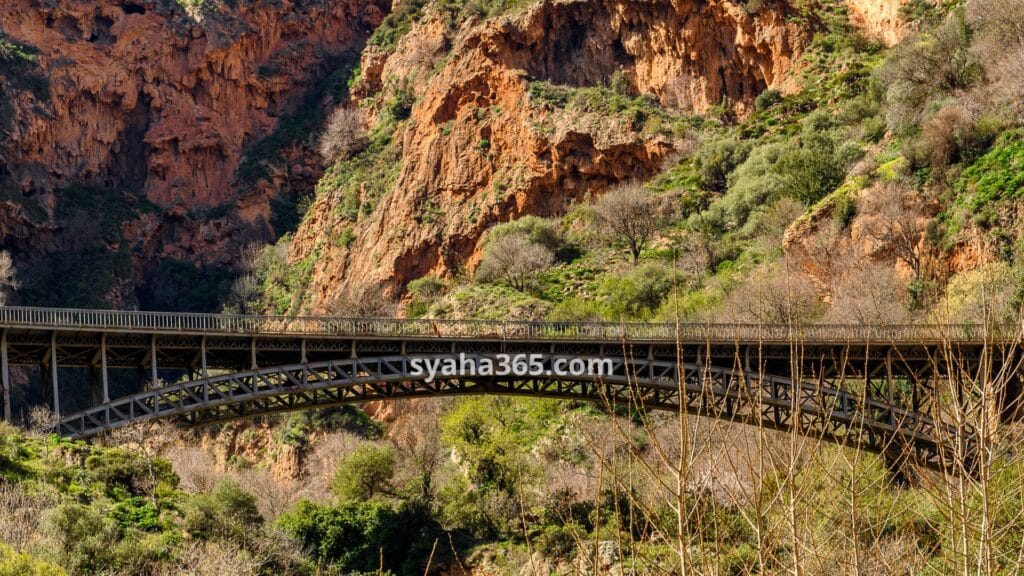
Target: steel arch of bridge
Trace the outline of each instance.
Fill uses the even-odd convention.
[[[447,377],[429,382],[416,378],[409,362],[433,357],[412,355],[349,359],[290,365],[219,375],[157,388],[114,400],[64,417],[58,424],[58,433],[74,438],[87,438],[128,425],[161,419],[174,419],[186,426],[204,426],[254,416],[386,399],[496,394],[582,400],[601,404],[606,408],[620,407],[678,411],[681,405],[688,413],[782,430],[795,430],[802,434],[881,453],[896,449],[918,464],[938,469],[948,468],[953,460],[952,442],[973,443],[971,434],[958,436],[950,425],[939,429],[928,415],[815,383],[802,382],[795,388],[792,379],[745,370],[646,359],[614,360],[612,372],[602,376],[554,377],[550,376],[477,378]],[[543,370],[550,373],[558,356],[544,355]],[[477,362],[488,355],[466,355]],[[684,386],[677,385],[680,368]]]

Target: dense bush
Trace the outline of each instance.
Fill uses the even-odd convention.
[[[256,533],[264,521],[258,510],[256,499],[253,495],[244,491],[237,482],[230,480],[221,480],[209,494],[196,494],[189,502],[186,509],[183,527],[192,537],[202,539],[225,539],[244,543],[247,538]]]
[[[366,501],[382,495],[393,494],[392,480],[396,470],[396,453],[392,447],[367,444],[359,447],[352,453],[339,460],[332,485],[332,490],[341,501]]]
[[[534,216],[528,215],[510,222],[496,225],[488,232],[488,241],[506,236],[517,234],[523,234],[532,242],[545,247],[552,252],[557,251],[562,245],[561,236],[556,226],[552,221]]]
[[[698,154],[698,172],[705,188],[718,192],[724,192],[727,187],[729,174],[746,160],[753,146],[750,142],[737,140],[730,137],[726,137],[708,142],[701,147]]]
[[[355,573],[377,573],[382,570],[401,576],[422,574],[438,527],[422,507],[408,504],[392,505],[378,501],[342,503],[336,506],[326,506],[302,501],[278,520],[277,525],[288,534],[298,539],[321,563],[335,568],[344,574]]]
[[[0,543],[0,576],[66,576],[66,572],[59,567],[27,554],[20,553],[3,543]]]
[[[120,449],[112,449],[91,455],[85,459],[85,468],[98,480],[111,488],[120,488],[134,495],[152,494],[160,484],[175,488],[179,481],[169,462],[160,458],[147,458],[136,453]]]
[[[755,100],[755,108],[759,111],[763,111],[782,101],[782,95],[780,91],[776,89],[767,89],[760,94],[759,94]]]
[[[680,274],[666,266],[654,263],[648,263],[639,266],[623,276],[607,276],[599,287],[596,294],[601,306],[601,315],[604,319],[613,321],[626,320],[643,320],[651,318],[661,305],[664,299],[671,290],[687,283],[686,279]]]
[[[954,92],[971,86],[981,76],[981,66],[971,49],[972,32],[960,10],[955,10],[940,27],[933,31],[923,31],[918,38],[898,45],[881,71],[881,77],[886,87],[887,119],[890,127],[899,133],[914,129],[920,122],[929,104]]]

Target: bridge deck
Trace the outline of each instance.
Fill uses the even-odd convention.
[[[608,342],[697,342],[741,343],[890,344],[981,343],[987,341],[1012,342],[1020,329],[1013,325],[992,327],[976,324],[909,324],[887,325],[811,324],[797,326],[782,324],[613,323],[605,322],[553,322],[274,316],[234,315],[14,307],[0,307],[0,329],[185,335],[308,336],[331,338],[430,339]]]

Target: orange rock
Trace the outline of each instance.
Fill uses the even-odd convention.
[[[448,275],[473,268],[479,260],[480,239],[489,227],[524,215],[559,216],[589,194],[600,193],[618,181],[653,176],[674,146],[667,138],[645,135],[620,119],[594,114],[575,114],[531,101],[527,83],[534,79],[575,86],[606,84],[620,70],[636,92],[653,94],[665,104],[701,112],[725,100],[739,115],[749,112],[757,95],[768,87],[792,88],[789,76],[810,33],[786,20],[783,8],[771,5],[754,16],[735,3],[724,1],[665,0],[653,2],[620,2],[592,0],[584,2],[543,1],[522,14],[460,28],[442,71],[433,72],[444,47],[444,30],[439,18],[423,18],[389,56],[371,48],[363,56],[363,82],[355,94],[365,98],[384,88],[388,78],[412,78],[417,100],[410,119],[400,134],[402,163],[397,183],[370,214],[354,224],[354,241],[346,248],[330,238],[350,223],[335,210],[343,199],[330,190],[320,195],[292,242],[292,259],[299,260],[316,253],[308,306],[315,311],[325,311],[342,293],[351,298],[383,287],[387,295],[398,298],[409,281],[430,274]]]

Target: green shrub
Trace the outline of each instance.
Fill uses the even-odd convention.
[[[109,492],[119,488],[135,495],[145,495],[152,494],[160,484],[176,487],[179,481],[169,462],[160,458],[148,458],[127,450],[114,448],[98,451],[86,458],[85,469],[106,486]]]
[[[759,111],[764,111],[782,101],[782,95],[780,91],[773,88],[769,88],[759,94],[755,100],[755,108]]]
[[[552,221],[532,215],[528,215],[511,222],[498,224],[489,230],[487,237],[488,242],[501,237],[522,233],[529,238],[531,242],[544,246],[553,252],[558,250],[562,245],[561,235]]]
[[[890,128],[899,133],[905,133],[916,128],[929,104],[970,86],[981,77],[982,69],[971,49],[971,30],[966,21],[962,10],[954,10],[936,30],[922,32],[915,38],[898,45],[879,74],[886,88],[887,120]]]
[[[787,149],[787,145],[779,143],[771,143],[755,148],[748,157],[730,176],[728,189],[725,195],[711,204],[705,215],[712,227],[721,230],[741,227],[755,208],[783,195],[787,185],[784,176],[780,174],[776,168]],[[698,221],[691,217],[691,224]]]
[[[280,517],[277,523],[278,527],[304,545],[321,564],[337,568],[342,573],[391,573],[402,575],[422,575],[435,538],[442,536],[436,524],[422,507],[405,504],[394,506],[379,501],[342,503],[337,506],[324,506],[302,500],[292,509]]]
[[[698,173],[705,188],[719,192],[724,192],[727,186],[729,175],[741,164],[746,160],[752,149],[752,144],[748,142],[727,137],[710,141],[701,147],[697,156]]]
[[[20,553],[4,543],[0,542],[0,576],[66,576],[66,572],[59,567],[27,554]]]
[[[577,546],[576,539],[579,533],[581,538],[585,538],[585,534],[580,534],[581,531],[579,527],[574,528],[570,526],[547,526],[537,539],[536,542],[537,549],[548,558],[561,559],[567,559],[572,557],[575,552]]]
[[[336,468],[332,485],[333,492],[342,501],[363,501],[372,499],[377,496],[393,493],[392,481],[396,467],[396,452],[391,446],[361,445],[355,452],[340,459]]]
[[[990,151],[985,154],[963,172],[953,187],[959,196],[958,203],[964,205],[970,213],[977,213],[986,207],[1001,200],[1015,200],[1024,198],[1024,130],[1014,130],[1002,134]]]
[[[242,542],[264,522],[259,512],[255,496],[244,491],[236,481],[225,479],[218,482],[210,493],[194,495],[186,506],[183,528],[195,539],[224,539]]]
[[[798,199],[806,205],[815,203],[833,190],[842,182],[845,175],[845,168],[849,158],[842,158],[842,150],[837,148],[833,139],[827,134],[814,133],[801,136],[798,146],[788,148],[779,158],[777,170],[787,184],[783,194]]]
[[[671,290],[682,284],[686,284],[685,280],[671,269],[661,264],[647,263],[637,267],[622,277],[607,276],[597,289],[596,296],[602,304],[602,316],[607,320],[617,321],[622,320],[645,320],[651,318]]]
[[[159,511],[157,507],[151,500],[140,497],[132,497],[115,504],[111,511],[111,516],[122,529],[134,529],[144,531],[155,531],[161,528],[159,520]]]
[[[54,552],[59,564],[67,568],[71,574],[95,574],[104,573],[114,567],[116,560],[116,551],[113,544],[117,542],[119,529],[113,519],[108,518],[95,507],[74,503],[64,503],[47,512],[44,519],[44,529],[53,539],[57,546]]]
[[[446,283],[441,279],[433,275],[429,275],[422,278],[410,282],[407,289],[411,297],[406,309],[407,313],[410,317],[421,317],[426,314],[430,306],[442,296],[447,288]]]
[[[294,446],[302,450],[308,447],[310,431],[327,432],[343,430],[367,439],[379,438],[382,433],[382,428],[381,424],[373,420],[362,410],[355,406],[345,405],[336,407],[316,409],[296,413],[289,416],[284,426],[280,427],[277,437],[278,441],[288,445]]]
[[[410,31],[412,27],[420,18],[423,8],[428,4],[428,0],[407,0],[396,6],[395,10],[391,11],[374,31],[370,39],[369,44],[387,49],[393,49],[399,40]]]

